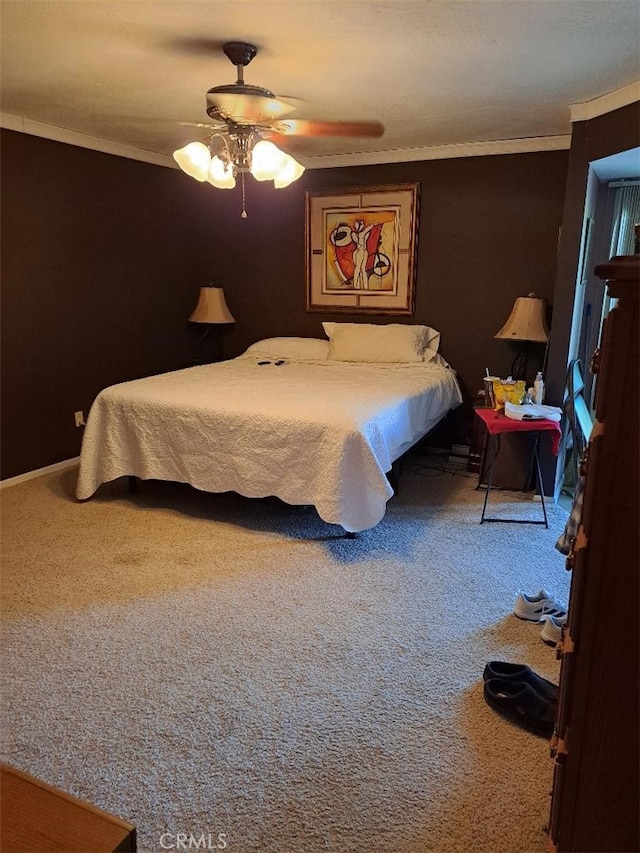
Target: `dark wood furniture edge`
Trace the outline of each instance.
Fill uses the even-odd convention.
[[[114,848],[114,852],[135,850],[137,841],[136,827],[125,820],[73,795],[39,779],[26,772],[21,770],[6,762],[0,762],[0,778],[6,774],[16,777],[24,782],[45,792],[73,806],[77,807],[122,829],[126,836],[121,844]],[[7,825],[6,814],[3,814],[2,825],[2,834],[3,838],[8,829]],[[0,786],[0,801],[4,810],[7,804],[1,790],[4,785],[4,781]],[[12,853],[8,849],[5,853]]]

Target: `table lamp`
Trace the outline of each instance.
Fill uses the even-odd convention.
[[[530,293],[525,297],[518,297],[506,322],[503,326],[495,335],[495,339],[505,339],[520,342],[521,345],[514,359],[511,369],[511,376],[515,379],[521,379],[528,380],[527,371],[531,343],[548,343],[548,332],[545,317],[545,306],[544,299],[535,297],[535,293]]]
[[[211,285],[200,288],[198,300],[194,310],[189,318],[190,322],[207,324],[205,330],[196,347],[196,363],[205,363],[197,354],[204,348],[208,348],[210,356],[209,363],[220,359],[220,345],[215,332],[215,325],[235,323],[235,319],[229,310],[224,297],[223,289]]]

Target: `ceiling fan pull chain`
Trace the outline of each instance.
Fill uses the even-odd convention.
[[[242,202],[242,207],[241,218],[246,219],[247,217],[247,213],[245,207],[245,179],[244,172],[241,172],[241,180]]]

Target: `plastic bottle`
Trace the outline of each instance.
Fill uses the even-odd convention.
[[[544,391],[544,382],[542,372],[538,372],[535,379],[534,384],[533,402],[538,405],[540,405],[543,403]]]

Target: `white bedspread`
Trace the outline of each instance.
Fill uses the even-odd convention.
[[[371,528],[383,518],[387,501],[393,493],[386,476],[394,460],[433,427],[451,409],[462,401],[453,370],[431,363],[391,365],[288,361],[282,365],[257,365],[258,359],[245,355],[235,359],[118,384],[101,391],[91,408],[84,433],[76,498],[88,499],[102,483],[124,476],[183,482],[209,492],[234,491],[248,497],[276,496],[293,505],[314,505],[322,519],[353,532]]]

